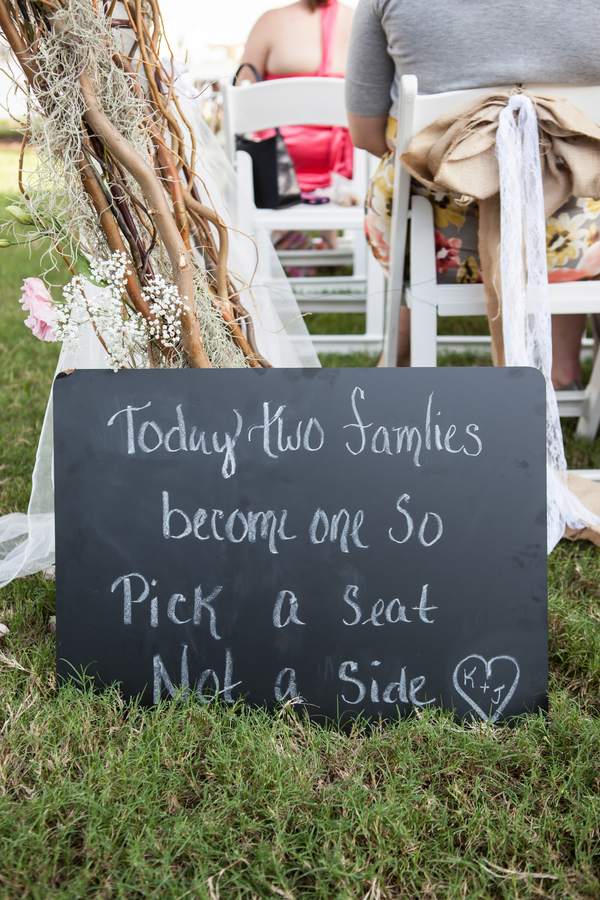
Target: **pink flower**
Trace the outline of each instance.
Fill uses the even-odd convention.
[[[566,282],[578,281],[584,279],[596,279],[600,273],[600,241],[594,241],[584,253],[576,268],[559,268],[549,271],[548,278],[549,283]]]
[[[382,229],[383,224],[382,217],[372,210],[370,210],[366,213],[364,225],[366,238],[375,257],[380,263],[387,275],[389,267],[389,258],[390,250],[388,237]]]
[[[559,268],[552,270],[548,273],[548,283],[561,283],[578,281],[588,277],[585,272],[570,268]]]
[[[49,292],[41,279],[34,277],[24,279],[23,296],[20,301],[24,310],[29,310],[30,314],[24,324],[31,329],[34,335],[41,340],[51,342],[57,340],[53,329],[56,323],[57,315]]]
[[[452,238],[448,240],[435,228],[436,271],[440,274],[446,274],[448,268],[459,268],[460,264],[460,259],[458,252],[462,246],[462,240],[457,238]]]

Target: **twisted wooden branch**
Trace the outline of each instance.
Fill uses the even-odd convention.
[[[252,366],[269,365],[258,353],[251,318],[241,305],[227,270],[229,243],[227,226],[215,210],[202,203],[193,181],[198,177],[194,170],[195,139],[193,131],[180,106],[170,77],[160,60],[157,49],[163,24],[157,0],[123,0],[128,19],[111,22],[122,28],[130,22],[146,78],[149,98],[142,90],[128,57],[113,51],[112,60],[128,74],[131,89],[147,108],[146,124],[156,153],[154,169],[120,134],[102,110],[88,72],[83,70],[78,79],[86,109],[83,118],[91,135],[79,167],[83,186],[98,214],[100,224],[110,251],[125,253],[134,264],[127,267],[126,292],[132,305],[148,320],[153,316],[141,288],[147,276],[151,279],[150,256],[158,235],[170,262],[175,284],[185,303],[181,318],[183,348],[192,367],[211,367],[200,331],[194,300],[194,276],[190,232],[211,267],[210,276],[214,293],[213,302],[227,325],[228,332]],[[17,0],[0,0],[0,25],[37,99],[52,113],[53,101],[45,99],[35,56],[39,42],[62,30],[61,0]],[[91,0],[97,15],[111,17],[117,0],[110,0],[108,11]],[[192,145],[192,163],[187,162],[182,128],[187,129]],[[127,186],[130,175],[140,188],[144,202]],[[186,175],[187,191],[181,181],[180,169]],[[91,157],[99,163],[99,175]],[[170,146],[162,127],[170,136]]]
[[[0,0],[0,28],[3,32],[29,83],[33,88],[38,70],[34,60],[33,55],[14,24],[9,7],[5,0]]]
[[[207,220],[215,226],[219,235],[219,253],[216,266],[216,275],[217,297],[230,309],[227,288],[227,260],[229,244],[228,230],[223,220],[209,207],[196,200],[189,190],[184,190],[183,194],[187,208],[198,216]]]
[[[260,354],[257,348],[252,324],[247,313],[240,309],[241,316],[245,321],[249,340],[244,336],[229,298],[227,266],[229,243],[227,227],[221,218],[209,207],[201,203],[193,193],[193,175],[186,165],[186,172],[188,183],[192,188],[184,191],[170,149],[165,145],[163,137],[152,120],[148,109],[148,124],[157,155],[157,162],[169,190],[175,211],[179,209],[179,202],[183,204],[187,231],[188,236],[186,212],[192,213],[193,222],[202,232],[201,249],[207,252],[215,266],[215,274],[217,301],[216,305],[229,327],[231,335],[252,366],[259,365],[265,367],[270,365]],[[115,62],[128,74],[133,75],[133,71],[128,61],[120,56],[115,58]],[[205,224],[207,220],[216,227],[219,237],[219,247],[217,252],[211,232]],[[136,81],[132,80],[132,87],[138,99],[145,100]]]
[[[86,108],[84,119],[96,135],[100,137],[113,156],[136,180],[142,191],[170,260],[174,282],[185,304],[182,316],[182,336],[183,344],[191,366],[195,368],[210,368],[211,364],[206,353],[200,332],[194,304],[194,292],[193,273],[188,257],[188,251],[172,215],[162,188],[155,174],[150,167],[121,135],[101,110],[86,70],[80,76],[79,81]]]
[[[105,235],[111,253],[119,253],[128,254],[120,231],[109,204],[98,182],[97,177],[91,165],[83,159],[79,165],[83,186],[93,202],[99,217],[101,226]],[[132,268],[127,265],[126,274],[126,283],[127,291],[134,307],[148,320],[152,318],[149,305],[143,296],[139,282]]]

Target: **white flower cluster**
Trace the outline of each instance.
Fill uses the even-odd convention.
[[[115,253],[107,260],[92,260],[90,266],[92,280],[103,288],[100,292],[89,289],[89,283],[81,276],[76,276],[63,290],[64,304],[58,309],[58,320],[57,337],[65,342],[73,349],[77,348],[80,325],[91,319],[95,329],[104,342],[108,355],[108,363],[115,371],[124,366],[135,366],[135,359],[144,348],[148,340],[146,323],[141,315],[127,306],[123,300],[128,261],[125,253]]]
[[[164,277],[159,274],[142,292],[149,304],[154,317],[148,323],[150,335],[167,347],[173,347],[177,345],[180,339],[180,318],[188,297],[181,298],[176,287],[172,284],[168,284]]]
[[[106,346],[109,364],[115,371],[122,367],[144,367],[147,363],[146,347],[150,341],[160,341],[163,346],[175,347],[180,339],[180,316],[186,301],[180,297],[176,287],[168,283],[162,275],[158,275],[142,292],[154,316],[148,321],[138,312],[130,307],[124,300],[128,260],[126,254],[117,252],[107,260],[92,260],[90,264],[92,282],[102,286],[102,291],[90,290],[90,283],[83,276],[76,276],[63,290],[64,303],[58,308],[57,339],[63,341],[73,349],[77,349],[80,326],[91,320],[96,331]]]

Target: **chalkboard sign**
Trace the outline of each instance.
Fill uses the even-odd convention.
[[[438,704],[463,716],[495,722],[546,706],[547,658],[545,442],[545,386],[535,369],[441,369],[80,371],[57,377],[54,390],[55,439],[57,651],[59,681],[83,670],[101,685],[120,681],[124,695],[151,704],[182,692],[272,707],[280,701],[302,697],[311,716],[345,721],[355,716],[392,718]]]

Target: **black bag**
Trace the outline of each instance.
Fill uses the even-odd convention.
[[[275,129],[275,136],[261,141],[252,140],[236,134],[236,149],[246,151],[252,157],[255,204],[257,208],[282,209],[301,203],[301,192],[292,160],[279,129]],[[244,62],[234,76],[234,84],[241,69],[245,66],[249,67],[258,81],[262,80],[253,65]]]

